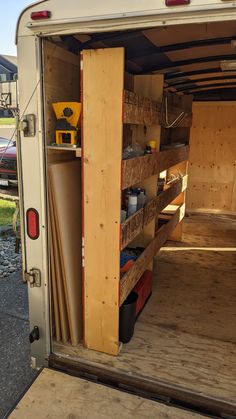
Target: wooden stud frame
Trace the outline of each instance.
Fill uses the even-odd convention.
[[[119,317],[120,235],[121,171],[123,123],[124,61],[124,48],[114,48],[111,49],[87,50],[83,52],[83,164],[84,188],[83,198],[84,214],[84,342],[87,347],[95,350],[117,355],[119,350]]]
[[[119,354],[119,308],[141,276],[145,269],[152,269],[152,259],[184,215],[184,205],[178,209],[170,222],[155,235],[155,221],[157,213],[183,190],[181,181],[162,197],[156,198],[158,173],[186,160],[188,156],[188,147],[154,153],[155,154],[122,161],[123,127],[125,120],[124,89],[124,48],[113,48],[111,49],[85,50],[82,55],[82,99],[83,105],[82,120],[83,132],[82,155],[83,179],[83,247],[84,259],[83,268],[84,324],[84,344],[88,348],[114,355]],[[120,249],[125,247],[121,244],[120,214],[121,206],[121,190],[136,185],[145,188],[150,203],[134,217],[134,223],[141,234],[137,239],[146,249],[130,270],[120,279]],[[134,94],[150,98],[149,103],[146,99],[144,111],[152,101],[160,103],[163,90],[163,75],[134,76]],[[160,126],[151,118],[145,131],[143,122],[133,128],[132,140],[145,147],[147,140],[156,139],[158,151],[160,144]]]

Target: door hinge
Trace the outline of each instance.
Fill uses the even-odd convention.
[[[25,272],[24,275],[25,282],[29,283],[30,285],[30,287],[41,287],[41,274],[40,270],[33,268],[28,272]]]

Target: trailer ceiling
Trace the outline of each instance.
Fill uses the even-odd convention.
[[[63,36],[53,37],[54,42],[64,45],[68,49],[77,54],[83,49],[125,46],[126,53],[126,71],[135,74],[148,74],[163,73],[165,77],[165,89],[174,92],[194,95],[194,100],[233,100],[236,96],[236,71],[222,71],[220,65],[221,60],[236,60],[236,46],[232,46],[232,41],[236,40],[236,22],[217,22],[205,24],[196,24],[161,27],[145,30],[93,34],[89,36],[85,35]]]

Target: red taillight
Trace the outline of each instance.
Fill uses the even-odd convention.
[[[165,0],[166,6],[171,6],[186,5],[190,4],[190,0]]]
[[[38,20],[47,19],[51,18],[51,12],[46,10],[42,11],[32,12],[31,15],[31,19],[34,20]]]
[[[38,239],[39,235],[39,215],[36,209],[32,208],[29,208],[26,213],[27,229],[27,233],[29,237],[33,240],[34,240]]]

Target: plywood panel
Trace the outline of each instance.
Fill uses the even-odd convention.
[[[45,368],[9,417],[12,419],[32,418],[37,419],[48,418],[67,419],[106,419],[111,418],[116,419],[120,419],[121,415],[123,419],[157,419],[200,419],[204,417],[201,415],[172,407],[107,387]]]
[[[84,308],[85,330],[85,345],[90,348],[116,355],[119,349],[118,335],[119,317],[119,309],[120,235],[121,178],[122,139],[123,129],[122,117],[124,80],[124,48],[119,48],[83,51],[83,108],[84,174],[84,263]]]
[[[67,308],[66,302],[65,289],[63,281],[63,275],[62,264],[63,258],[60,254],[60,241],[58,221],[56,218],[55,207],[53,195],[51,188],[49,183],[49,211],[50,215],[51,237],[50,246],[52,253],[52,258],[51,262],[55,269],[52,273],[52,286],[55,316],[56,318],[56,300],[58,305],[61,334],[62,341],[63,343],[68,342],[69,338],[69,328]]]
[[[81,222],[81,165],[79,160],[69,162],[52,164],[49,168],[49,178],[53,202],[54,213],[57,227],[57,234],[58,242],[53,244],[59,245],[60,260],[58,255],[57,262],[61,262],[62,273],[69,325],[70,335],[72,345],[77,345],[82,337],[82,285],[81,281],[82,267],[82,245]],[[61,273],[57,271],[58,277]],[[59,263],[55,264],[58,268]],[[58,281],[62,280],[59,276]],[[58,291],[61,289],[58,286]]]
[[[156,218],[161,211],[177,197],[183,193],[186,189],[187,185],[187,175],[182,178],[176,181],[169,185],[170,186],[157,196],[155,196],[156,184],[155,185],[154,195],[155,197],[148,201],[143,208],[138,211],[126,220],[121,226],[121,250],[125,247],[142,231],[144,227],[150,225],[151,222],[156,219]],[[155,229],[155,222],[154,225],[153,236],[146,238],[150,241],[154,237]],[[185,200],[179,200],[176,204],[181,205]],[[175,205],[175,201],[173,202]]]
[[[191,131],[190,146],[189,185],[187,193],[187,210],[200,210],[228,212],[235,212],[235,202],[234,187],[235,177],[236,143],[235,139],[236,129],[236,102],[210,102],[208,103],[195,103],[193,107],[193,126]]]
[[[189,150],[189,146],[185,146],[174,149],[167,150],[155,153],[122,161],[122,189],[125,189],[140,182],[164,171],[173,166],[188,159]]]

